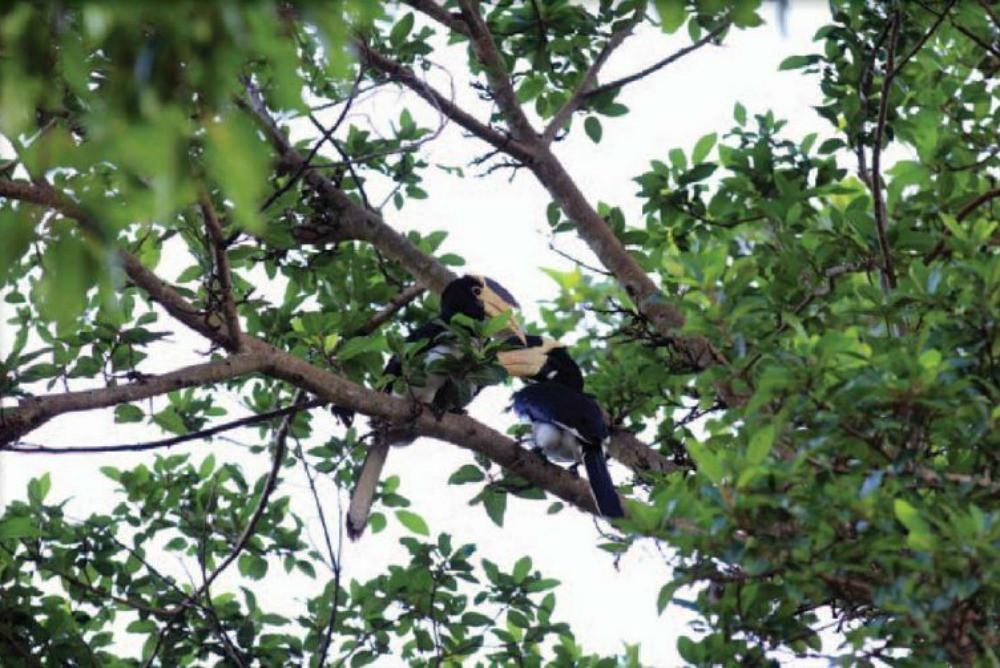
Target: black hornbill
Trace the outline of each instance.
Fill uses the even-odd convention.
[[[458,349],[449,333],[449,325],[455,315],[462,314],[471,319],[480,321],[503,314],[507,315],[509,328],[523,344],[525,338],[513,312],[520,306],[510,293],[493,279],[476,275],[466,275],[450,282],[441,293],[441,308],[439,317],[422,325],[409,334],[405,342],[417,344],[416,354],[422,354],[426,364],[457,355]],[[409,429],[388,429],[381,437],[377,437],[368,450],[352,494],[346,521],[347,534],[353,540],[359,537],[366,526],[378,481],[390,446],[404,446],[410,444],[415,438]],[[460,410],[471,398],[461,398],[447,375],[427,372],[423,385],[409,385],[407,396],[423,404],[429,404],[438,415],[451,410]],[[387,376],[401,377],[403,370],[402,360],[393,355],[383,372]],[[473,396],[481,389],[475,388]]]
[[[513,395],[512,407],[519,417],[532,424],[532,442],[548,459],[584,464],[590,486],[600,513],[607,518],[624,517],[624,512],[606,464],[603,446],[611,434],[599,406],[591,396],[583,392],[584,381],[580,368],[557,340],[529,335],[523,348],[498,353],[499,361],[511,375],[534,380]]]

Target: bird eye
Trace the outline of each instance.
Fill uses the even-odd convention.
[[[478,287],[474,287],[472,291],[475,296],[480,296],[482,293],[482,288],[477,286]]]

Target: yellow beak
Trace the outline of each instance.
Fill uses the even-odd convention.
[[[506,313],[510,331],[520,340],[522,344],[526,343],[525,333],[517,321],[515,314],[516,307],[506,301],[487,285],[483,287],[480,297],[483,303],[486,316],[490,318]]]
[[[498,352],[497,356],[499,361],[509,374],[516,377],[529,378],[539,373],[546,362],[547,354],[542,347],[524,348],[515,350]]]

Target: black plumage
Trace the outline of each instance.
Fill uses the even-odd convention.
[[[605,462],[604,445],[611,434],[599,405],[591,396],[583,392],[583,375],[564,347],[549,339],[529,336],[524,349],[500,354],[501,362],[511,373],[534,381],[513,394],[512,409],[532,426],[532,442],[549,459],[583,464],[600,514],[610,518],[623,517],[624,511]]]
[[[459,351],[449,326],[456,315],[461,314],[473,320],[480,321],[507,312],[510,327],[523,341],[523,335],[512,312],[520,306],[507,290],[491,279],[479,276],[467,275],[449,282],[441,296],[441,310],[438,318],[423,324],[411,332],[406,339],[407,344],[416,344],[415,354],[422,356],[426,367],[432,367],[435,361],[456,356]],[[358,538],[365,528],[380,475],[390,448],[408,445],[415,439],[412,429],[388,425],[369,448],[356,481],[348,511],[346,523],[348,536],[352,539]],[[421,403],[429,405],[438,413],[460,410],[471,401],[481,388],[475,386],[470,393],[463,391],[458,380],[429,368],[422,378],[422,384],[410,384],[405,395]],[[403,363],[397,356],[392,356],[384,370],[384,376],[398,378],[403,376]],[[386,391],[392,391],[393,384],[386,385]]]

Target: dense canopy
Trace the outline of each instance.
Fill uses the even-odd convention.
[[[6,467],[40,449],[31,432],[65,414],[112,408],[115,422],[149,424],[151,443],[95,446],[120,502],[80,518],[65,513],[66,492],[39,477],[0,514],[0,656],[6,666],[363,665],[380,660],[415,665],[638,665],[638,647],[617,656],[594,656],[556,610],[557,581],[526,558],[504,567],[450,526],[435,537],[395,477],[383,480],[370,528],[401,523],[408,560],[367,581],[341,579],[339,509],[314,491],[320,479],[347,489],[371,439],[368,417],[411,422],[416,432],[471,451],[444,492],[483,505],[483,520],[504,524],[509,494],[534,500],[564,514],[596,510],[585,480],[532,454],[517,440],[464,415],[415,412],[409,401],[384,391],[383,365],[394,352],[418,375],[423,362],[402,344],[406,333],[437,311],[438,294],[464,262],[439,250],[445,233],[397,232],[411,200],[444,196],[420,187],[429,170],[448,170],[456,193],[473,174],[503,185],[512,173],[537,180],[552,200],[538,215],[555,238],[577,237],[594,258],[557,278],[562,292],[527,329],[568,341],[613,429],[609,448],[628,514],[596,538],[615,555],[655,541],[672,567],[670,579],[648,582],[650,614],[684,604],[700,616],[676,649],[692,665],[768,665],[782,657],[826,657],[845,664],[931,665],[996,663],[1000,636],[1000,186],[1000,10],[989,0],[830,0],[831,19],[815,36],[815,51],[786,59],[781,68],[810,74],[821,88],[828,133],[794,137],[770,111],[735,105],[731,124],[679,147],[649,147],[647,172],[606,178],[634,180],[641,216],[585,192],[560,154],[560,141],[583,132],[599,160],[604,126],[630,122],[620,91],[765,22],[761,0],[448,0],[168,3],[69,2],[7,2],[0,9],[0,292],[11,317],[0,329],[0,445]],[[616,80],[601,73],[622,43],[640,33],[660,33],[684,48],[651,55],[649,67]],[[430,76],[442,49],[462,49],[468,68],[449,74],[489,104],[467,110]],[[229,430],[249,426],[266,473],[255,480],[229,451],[209,447]],[[426,156],[446,122],[461,127],[476,159],[444,166]],[[296,614],[278,613],[269,594],[287,571],[315,581]],[[382,104],[365,123],[347,112],[373,90],[408,89],[421,109]],[[503,381],[491,347],[466,338],[471,383]],[[158,346],[183,329],[200,336],[198,363],[172,367]],[[315,508],[293,507],[280,482],[300,470],[315,494]],[[125,471],[115,467],[115,450],[149,450],[147,463]],[[160,448],[205,439],[210,456],[194,458]],[[325,535],[307,536],[303,516],[319,513]],[[677,101],[698,91],[663,91]]]

